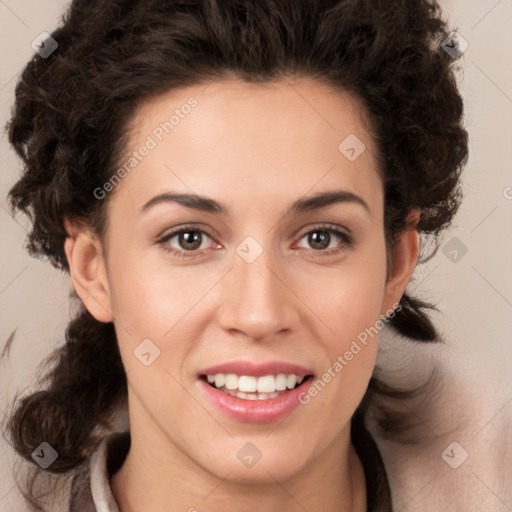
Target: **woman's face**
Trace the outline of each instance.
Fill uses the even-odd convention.
[[[95,256],[85,240],[79,246],[88,269],[85,280],[77,269],[73,281],[88,308],[101,321],[114,321],[128,382],[130,430],[153,458],[179,457],[186,467],[199,467],[220,478],[257,481],[286,478],[308,467],[316,458],[341,460],[348,446],[350,419],[364,395],[375,364],[381,315],[389,316],[398,303],[416,262],[417,234],[407,231],[394,274],[387,283],[383,214],[383,186],[378,174],[373,142],[361,118],[360,106],[352,97],[306,79],[290,83],[282,81],[262,87],[235,80],[221,80],[172,91],[143,105],[135,117],[119,183],[96,192],[110,202],[104,252]],[[186,195],[189,206],[170,200],[170,194]],[[304,379],[295,391],[282,387],[295,385],[293,374]],[[323,193],[339,199],[310,201]],[[219,386],[220,390],[207,383],[206,373]],[[249,392],[256,386],[261,396]],[[240,388],[245,395],[232,396]]]

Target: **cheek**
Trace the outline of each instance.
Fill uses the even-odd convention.
[[[141,255],[116,260],[123,263],[115,266],[112,270],[110,278],[112,283],[111,290],[111,305],[113,314],[120,320],[131,326],[139,333],[146,330],[152,334],[161,337],[181,318],[190,310],[212,285],[212,279],[203,273],[199,274],[192,266],[177,266],[173,268],[164,258],[157,259],[144,259]]]
[[[303,398],[303,403],[315,403],[319,410],[329,411],[327,420],[332,423],[331,429],[334,436],[338,426],[347,423],[363,397],[375,367],[380,332],[384,324],[380,317],[380,306],[382,298],[382,291],[379,279],[372,278],[367,273],[364,279],[352,273],[350,277],[346,276],[337,287],[331,286],[323,302],[318,301],[317,306],[324,304],[320,314],[323,324],[328,325],[329,330],[323,329],[324,334],[321,339],[322,347],[328,357],[316,381]]]
[[[345,344],[356,337],[367,328],[371,327],[379,318],[383,298],[385,277],[385,266],[376,265],[374,261],[373,268],[360,264],[352,265],[323,280],[323,287],[311,288],[307,296],[308,301],[326,327],[331,339],[335,339],[334,345]]]
[[[373,258],[362,256],[349,265],[340,269],[335,278],[322,280],[325,284],[308,295],[308,304],[318,315],[323,326],[321,339],[329,360],[320,379],[330,387],[332,400],[336,401],[338,396],[347,401],[347,390],[351,390],[354,408],[363,395],[374,368],[377,354],[380,331],[384,325],[380,315],[385,283],[385,266],[384,253],[382,247],[382,258],[376,260],[375,253]]]
[[[139,369],[140,363],[134,356],[143,342],[149,338],[156,348],[151,349],[160,355],[151,366],[155,368],[162,366],[180,372],[182,362],[187,361],[215,311],[211,301],[213,296],[212,291],[222,275],[210,269],[200,272],[193,265],[172,267],[167,261],[149,261],[142,258],[133,257],[124,259],[123,263],[113,268],[110,278],[112,283],[111,292],[111,308],[118,325],[116,329],[125,366],[127,373],[133,367]]]

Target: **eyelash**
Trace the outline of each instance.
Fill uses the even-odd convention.
[[[199,256],[210,249],[190,251],[178,250],[168,247],[170,246],[166,243],[176,235],[186,232],[198,232],[206,235],[213,240],[213,238],[208,232],[193,225],[186,225],[164,235],[156,240],[156,243],[161,245],[164,250],[175,256],[192,259]],[[316,231],[323,231],[337,236],[343,240],[344,248],[334,248],[323,250],[310,250],[311,252],[318,253],[323,257],[342,252],[346,248],[352,247],[353,243],[352,237],[344,232],[330,225],[320,224],[315,226],[308,231],[302,234],[299,240]]]

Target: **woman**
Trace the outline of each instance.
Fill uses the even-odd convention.
[[[10,193],[12,207],[33,215],[28,251],[48,257],[54,266],[70,273],[79,310],[66,331],[66,344],[56,353],[46,388],[21,399],[8,424],[15,449],[42,473],[73,477],[62,501],[70,511],[315,510],[390,511],[399,499],[370,430],[370,420],[388,436],[400,431],[407,421],[387,407],[383,398],[414,396],[381,381],[376,362],[380,331],[388,325],[399,335],[420,342],[443,341],[423,309],[434,307],[404,293],[420,256],[419,233],[436,236],[451,223],[461,200],[459,177],[467,158],[467,134],[462,125],[463,107],[453,72],[454,58],[441,45],[451,36],[435,2],[370,0],[251,2],[74,0],[62,24],[45,43],[56,49],[48,56],[36,55],[26,67],[18,84],[9,138],[26,168]],[[127,433],[116,433],[115,422],[125,406]],[[35,506],[37,493],[30,486],[25,497]]]

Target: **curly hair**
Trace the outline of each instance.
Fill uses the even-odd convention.
[[[422,237],[431,236],[437,243],[428,258],[421,250],[420,262],[427,261],[437,252],[440,232],[450,225],[462,199],[459,177],[468,157],[467,133],[462,124],[463,103],[455,82],[456,61],[440,45],[451,35],[437,2],[425,0],[176,0],[74,0],[52,36],[59,46],[46,60],[36,54],[25,67],[16,87],[14,109],[7,128],[10,142],[23,163],[23,174],[9,192],[11,210],[27,213],[32,225],[27,242],[30,255],[47,257],[58,270],[70,272],[63,245],[66,238],[65,217],[91,226],[100,238],[106,233],[108,200],[95,200],[94,190],[110,179],[118,166],[127,141],[129,123],[141,103],[172,89],[232,76],[257,84],[303,75],[359,98],[370,120],[385,191],[384,225],[389,276],[396,237],[408,227],[407,216],[415,207],[422,211],[416,228]],[[48,360],[47,387],[21,399],[8,424],[12,444],[19,455],[32,463],[31,453],[44,439],[60,454],[46,472],[66,473],[84,462],[115,412],[126,401],[127,385],[113,324],[97,322],[82,304],[65,331],[66,342]],[[383,473],[382,461],[365,425],[370,405],[380,396],[401,398],[419,391],[392,389],[377,377],[377,366],[365,395],[352,420],[352,438],[361,459],[375,461]],[[426,311],[437,307],[404,293],[389,326],[400,334],[418,342],[443,342]],[[398,430],[399,419],[381,405],[380,427],[387,436]],[[36,510],[42,510],[31,490],[23,495]],[[369,494],[369,511],[385,500]],[[369,481],[369,486],[384,496],[385,488]],[[103,358],[95,356],[100,345]]]

